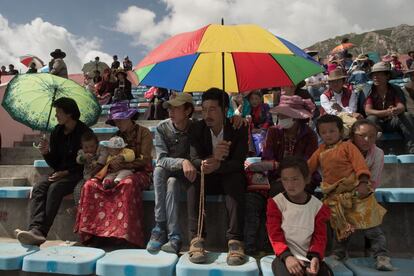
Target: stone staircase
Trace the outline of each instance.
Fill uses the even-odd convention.
[[[32,145],[40,135],[25,135],[22,140],[15,142],[13,148],[2,148],[0,164],[0,265],[1,263],[1,247],[3,243],[15,243],[13,230],[17,228],[26,228],[29,213],[28,208],[30,187],[39,179],[40,175],[50,173],[50,169],[41,162],[33,162],[43,158]],[[377,198],[388,209],[388,214],[385,218],[383,228],[388,240],[389,249],[393,257],[404,257],[410,259],[414,259],[414,239],[412,235],[414,231],[414,194],[413,190],[414,168],[414,158],[403,158],[399,161],[397,156],[387,156],[383,174],[384,178],[384,188],[377,191]],[[209,196],[206,203],[208,240],[207,238],[207,249],[223,252],[227,251],[224,230],[227,224],[224,201],[222,196]],[[74,214],[69,214],[66,210],[74,205],[72,197],[67,197],[63,201],[48,237],[48,242],[42,246],[42,250],[58,245],[71,245],[79,239],[73,232],[73,227],[75,220]],[[154,191],[144,191],[143,195],[144,203],[144,229],[147,240],[154,222]],[[245,271],[254,271],[250,274],[239,271],[235,274],[233,270],[221,267],[224,263],[219,261],[224,256],[214,255],[216,259],[212,260],[212,266],[208,268],[208,273],[216,270],[223,274],[206,274],[206,275],[258,275],[259,271],[251,262]],[[92,127],[100,140],[108,139],[116,130],[105,125],[106,115],[102,115],[97,124]],[[2,197],[1,188],[20,188],[25,189],[24,196],[13,198]],[[187,268],[192,265],[185,261],[186,254],[178,260],[177,269],[181,275],[196,275],[189,272]],[[356,235],[352,242],[353,253],[357,255],[364,251],[362,235]],[[4,271],[0,270],[0,276],[27,275],[51,275],[37,272],[9,271]],[[187,229],[187,220],[185,214],[179,218],[184,235],[184,245],[188,244]],[[148,127],[153,131],[158,121],[148,121],[138,120],[138,123]],[[58,266],[53,263],[49,263],[49,273],[58,273]],[[337,275],[355,275],[341,263],[347,274],[334,274]],[[137,92],[133,94],[142,102],[142,92]],[[135,271],[132,264],[127,264],[124,269]],[[268,259],[262,259],[263,267],[268,264]],[[185,212],[186,208],[184,200],[180,207]],[[148,272],[148,276],[155,275],[168,275]],[[138,255],[146,252],[138,251],[133,251]],[[263,275],[271,275],[266,273],[268,268],[263,270]],[[121,275],[139,275],[126,273]],[[411,270],[414,271],[414,264]],[[68,243],[63,241],[73,241]],[[204,275],[200,271],[199,275]]]

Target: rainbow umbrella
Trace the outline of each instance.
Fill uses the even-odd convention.
[[[308,77],[318,73],[323,72],[323,68],[313,59],[298,47],[282,38],[278,37],[256,25],[221,25],[211,24],[192,32],[183,33],[172,37],[160,45],[146,56],[135,68],[135,72],[141,85],[160,87],[186,92],[205,91],[212,87],[217,87],[229,92],[240,92],[263,88],[284,86],[296,84]]]

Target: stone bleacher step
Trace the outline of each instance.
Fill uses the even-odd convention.
[[[29,165],[17,165],[19,166],[13,165],[0,165],[0,177],[3,178],[21,177],[28,178],[33,174],[33,162]]]
[[[5,148],[1,148],[2,156],[0,161],[0,165],[27,165],[32,163],[34,159],[38,159],[43,157],[42,156],[37,149],[33,148],[31,143],[29,147],[23,147]]]
[[[26,186],[28,185],[28,181],[26,177],[0,177],[0,187],[11,187]]]

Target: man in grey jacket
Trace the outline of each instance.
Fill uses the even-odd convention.
[[[185,93],[181,93],[168,101],[164,102],[163,107],[168,109],[169,119],[164,120],[159,123],[156,129],[155,136],[155,147],[157,159],[157,163],[154,172],[155,208],[154,208],[156,224],[151,233],[151,237],[147,245],[148,252],[156,252],[161,250],[172,253],[178,253],[181,248],[181,233],[178,220],[179,214],[180,189],[181,185],[195,180],[198,172],[189,160],[190,150],[190,146],[188,134],[188,130],[192,122],[191,118],[194,108],[191,94]]]

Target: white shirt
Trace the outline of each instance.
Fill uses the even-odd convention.
[[[339,112],[331,107],[335,103],[339,104],[343,109],[341,112],[352,113],[355,113],[357,109],[357,93],[352,93],[350,99],[348,107],[344,107],[341,100],[343,94],[334,92],[334,93],[333,97],[329,100],[327,96],[323,93],[320,97],[320,102],[322,107],[325,111],[327,114],[336,115],[340,112]]]
[[[212,140],[212,144],[213,150],[213,152],[216,147],[217,143],[223,140],[223,127],[220,132],[217,136],[213,133],[212,129],[210,129],[211,136]]]
[[[300,260],[309,261],[306,256],[310,246],[311,241],[315,228],[315,219],[322,206],[322,202],[312,195],[308,202],[304,204],[296,204],[288,200],[283,193],[280,193],[273,198],[282,215],[282,223],[281,227],[283,231],[289,249],[294,256]]]

